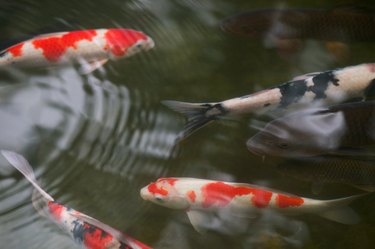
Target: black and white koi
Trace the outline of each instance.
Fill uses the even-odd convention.
[[[57,202],[47,193],[42,189],[36,180],[32,168],[24,157],[14,152],[1,150],[2,155],[7,159],[9,163],[24,175],[25,177],[35,188],[33,196],[33,205],[40,214],[45,214],[56,223],[72,237],[82,248],[93,249],[151,249],[150,247],[109,226],[91,217]]]
[[[264,114],[264,113],[277,110],[279,112],[300,109],[312,104],[316,107],[343,102],[355,98],[364,98],[372,93],[375,80],[375,63],[368,63],[322,72],[317,72],[295,77],[292,80],[277,86],[248,95],[234,98],[214,103],[191,103],[167,100],[162,102],[168,107],[187,116],[188,120],[181,135],[182,138],[186,137],[205,125],[215,120],[226,117],[237,116],[245,114]]]

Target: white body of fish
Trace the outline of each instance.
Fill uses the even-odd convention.
[[[165,207],[187,211],[190,220],[194,227],[198,230],[205,212],[216,212],[224,210],[234,216],[253,217],[264,210],[271,210],[288,215],[296,215],[306,213],[316,214],[335,221],[348,224],[356,223],[359,217],[349,208],[346,205],[359,196],[354,196],[345,198],[330,200],[318,200],[296,196],[278,191],[269,189],[259,186],[249,184],[235,183],[189,178],[162,178],[141,189],[140,195],[144,199]]]

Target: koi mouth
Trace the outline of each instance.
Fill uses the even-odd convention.
[[[152,49],[155,45],[155,43],[152,38],[148,37],[147,41],[146,42],[147,46],[146,44],[145,50],[147,50]]]
[[[140,190],[140,194],[143,200],[148,200],[148,195],[149,197],[147,187],[145,187]]]

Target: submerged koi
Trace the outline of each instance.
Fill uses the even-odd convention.
[[[234,34],[244,36],[251,39],[262,41],[266,48],[276,48],[282,57],[289,56],[302,48],[302,42],[305,40],[315,40],[324,42],[327,50],[338,60],[346,60],[350,53],[348,43],[357,42],[371,42],[375,41],[375,11],[369,8],[350,6],[327,9],[299,8],[275,8],[255,10],[241,13],[228,17],[221,22],[221,28],[225,31]]]
[[[346,184],[364,191],[371,192],[375,192],[375,169],[373,160],[363,160],[365,159],[357,160],[356,159],[334,156],[327,156],[323,157],[303,158],[297,160],[288,160],[277,165],[276,170],[284,175],[293,177],[297,179],[312,182],[312,189],[314,193],[318,193],[325,183],[335,183]]]
[[[313,213],[332,220],[346,224],[352,224],[357,222],[359,218],[346,204],[359,197],[355,196],[331,200],[318,200],[296,196],[278,191],[269,189],[259,186],[249,184],[235,183],[189,178],[161,178],[141,189],[140,194],[143,199],[165,207],[186,211],[191,223],[197,231],[201,231],[207,216],[211,212],[217,212],[224,209],[234,216],[246,217],[251,217],[266,209],[270,209],[288,215],[293,215],[305,213]]]
[[[143,33],[139,31],[128,29],[96,29],[94,30],[86,30],[65,32],[53,33],[41,35],[17,44],[0,52],[0,67],[8,66],[23,67],[44,67],[54,65],[62,65],[72,63],[78,63],[82,64],[82,73],[89,73],[106,63],[109,59],[114,60],[121,58],[128,57],[141,51],[145,51],[154,47],[154,43],[152,39]]]
[[[363,101],[361,102],[347,103],[329,106],[328,108],[315,108],[299,111],[273,120],[266,125],[263,129],[248,140],[247,145],[248,149],[255,154],[265,156],[275,156],[296,158],[297,157],[307,157],[323,155],[360,156],[373,156],[374,154],[368,147],[375,143],[375,101]]]
[[[245,96],[230,99],[214,103],[191,103],[175,101],[163,101],[164,104],[170,108],[187,116],[188,120],[180,137],[185,138],[203,126],[213,121],[221,118],[253,113],[260,114],[276,110],[280,112],[283,110],[300,109],[310,105],[314,102],[314,106],[322,106],[330,104],[339,103],[354,98],[363,98],[372,93],[373,94],[375,78],[375,64],[372,63],[368,64],[363,64],[322,72],[317,72],[295,77],[294,79],[280,85]]]
[[[225,19],[221,23],[222,29],[228,32],[253,38],[259,38],[264,39],[271,38],[279,40],[308,39],[314,39],[328,41],[339,41],[343,42],[362,41],[375,41],[375,15],[374,11],[357,8],[340,7],[331,9],[292,9],[288,8],[284,9],[263,9],[246,12],[231,16]]]
[[[56,223],[72,237],[76,243],[87,249],[151,249],[151,248],[121,232],[95,219],[80,212],[58,203],[47,193],[42,189],[36,180],[33,170],[24,157],[14,152],[1,150],[2,155],[8,160],[10,164],[23,174],[25,177],[35,188],[33,196],[33,204],[34,206],[40,214],[47,214],[48,217]]]

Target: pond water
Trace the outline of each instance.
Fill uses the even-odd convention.
[[[355,201],[351,206],[361,217],[361,223],[354,225],[344,225],[330,221],[315,215],[285,216],[276,213],[266,214],[242,232],[235,233],[224,227],[211,230],[202,235],[194,230],[184,212],[165,208],[142,200],[139,194],[141,188],[160,177],[190,177],[257,184],[308,197],[320,199],[330,199],[356,194],[360,191],[341,185],[325,185],[318,196],[312,192],[310,183],[282,175],[274,169],[276,160],[260,158],[248,152],[245,141],[257,132],[252,127],[251,122],[260,118],[251,116],[234,120],[224,120],[201,129],[176,147],[175,140],[185,122],[183,117],[162,105],[160,101],[169,99],[192,102],[214,102],[246,94],[287,81],[297,75],[374,61],[375,43],[350,43],[350,54],[343,60],[336,60],[319,41],[309,41],[290,59],[285,59],[273,49],[267,49],[262,42],[223,32],[219,25],[221,20],[230,15],[243,11],[277,7],[330,8],[344,3],[329,3],[325,1],[265,1],[183,0],[177,1],[159,0],[55,1],[5,0],[0,2],[0,40],[5,43],[29,34],[82,29],[122,27],[141,30],[154,39],[156,45],[152,50],[122,60],[109,62],[100,70],[88,75],[82,75],[73,67],[0,71],[0,148],[17,151],[29,160],[45,190],[62,203],[102,221],[155,248],[339,248],[372,248],[375,243],[375,197],[368,195]],[[78,248],[67,235],[49,220],[38,215],[31,204],[32,187],[21,174],[10,168],[4,159],[0,158],[0,248]]]

